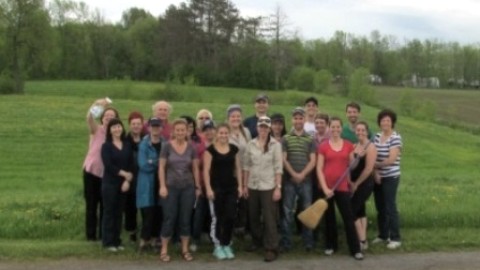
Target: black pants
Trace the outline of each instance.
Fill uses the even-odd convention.
[[[142,219],[141,239],[148,241],[154,238],[158,238],[160,235],[162,220],[163,216],[162,215],[162,210],[161,206],[152,206],[150,207],[140,208]]]
[[[366,202],[372,194],[374,186],[374,182],[373,178],[367,178],[357,189],[354,194],[351,200],[352,208],[352,212],[354,217],[354,221],[360,218],[366,217]]]
[[[131,233],[136,231],[137,227],[137,217],[136,196],[136,179],[133,180],[131,184],[130,189],[125,195],[124,219],[124,227],[126,231],[131,232]]]
[[[231,191],[215,191],[215,199],[209,202],[209,206],[212,219],[210,236],[211,235],[213,243],[217,246],[217,245],[224,246],[230,245],[233,233],[234,225],[235,225],[236,211],[238,197],[237,190]]]
[[[336,220],[335,213],[335,204],[336,204],[341,215],[343,220],[346,233],[347,241],[349,248],[350,254],[353,255],[358,252],[360,252],[360,247],[357,233],[355,227],[354,222],[354,218],[351,207],[351,200],[350,193],[348,192],[335,191],[334,196],[328,200],[328,208],[326,211],[325,216],[326,228],[325,232],[326,242],[326,249],[338,250],[338,236]]]
[[[105,180],[102,184],[102,196],[104,211],[102,221],[102,243],[104,247],[116,247],[122,244],[120,239],[122,220],[122,214],[124,205],[125,195],[121,192],[119,183],[107,183]]]
[[[101,188],[102,179],[96,176],[89,173],[84,170],[83,172],[84,194],[85,203],[86,209],[85,214],[85,218],[86,238],[89,240],[93,240],[101,238],[101,223],[103,211],[102,203]],[[97,229],[98,231],[98,238],[97,237]]]

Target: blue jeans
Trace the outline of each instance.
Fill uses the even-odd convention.
[[[282,237],[281,238],[281,244],[284,248],[289,249],[292,247],[291,238],[292,234],[291,230],[292,224],[295,218],[296,209],[295,205],[295,201],[301,204],[301,208],[302,210],[308,207],[312,204],[312,185],[311,180],[307,180],[299,184],[294,183],[288,180],[284,182],[282,196],[282,206],[283,216],[281,222]],[[302,226],[302,236],[304,243],[305,247],[313,247],[314,242],[312,229],[311,231],[304,226]]]
[[[191,220],[195,197],[195,190],[193,186],[194,185],[183,188],[167,187],[168,192],[168,196],[162,200],[163,218],[161,233],[161,237],[166,238],[171,238],[173,234],[176,221],[178,220],[178,232],[181,237],[189,237],[191,230]]]
[[[375,184],[374,190],[374,194],[375,204],[377,211],[377,218],[379,234],[378,237],[384,239],[384,240],[389,239],[392,241],[400,241],[399,222],[399,216],[396,203],[396,198],[400,177],[396,176],[397,177],[386,177],[381,179],[381,185]]]

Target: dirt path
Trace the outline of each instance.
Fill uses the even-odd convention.
[[[426,269],[443,270],[449,269],[464,270],[469,269],[473,270],[480,269],[480,251],[473,252],[449,253],[441,252],[435,253],[370,255],[363,261],[356,261],[350,257],[338,255],[329,258],[322,256],[317,259],[280,259],[272,263],[265,263],[259,260],[246,260],[240,259],[232,261],[218,262],[197,261],[190,263],[177,260],[167,264],[162,264],[154,260],[136,261],[95,260],[71,259],[67,259],[55,261],[51,260],[43,260],[32,262],[0,262],[0,270],[53,270],[57,269],[68,270],[83,270],[112,269],[119,270],[142,269],[146,270],[171,269],[189,269],[202,270],[225,269],[246,269],[250,270],[285,269],[320,269],[324,270],[333,269],[364,269],[373,270],[396,269]]]

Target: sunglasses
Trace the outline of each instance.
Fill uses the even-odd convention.
[[[265,124],[271,124],[271,120],[269,119],[260,119],[259,118],[258,123]]]

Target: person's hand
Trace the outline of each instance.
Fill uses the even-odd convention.
[[[301,183],[303,179],[302,174],[300,173],[295,172],[294,174],[293,172],[292,176],[291,174],[293,182],[297,184]]]
[[[327,187],[324,191],[325,195],[328,199],[332,197],[333,197],[334,193],[333,190],[332,190]]]
[[[241,198],[243,195],[243,188],[242,187],[238,187],[238,191],[237,189],[238,194],[238,198]]]
[[[243,194],[242,194],[245,199],[247,199],[249,197],[249,193],[248,188],[246,185],[243,189]]]
[[[202,194],[202,189],[200,188],[195,188],[195,194],[196,198],[199,198]]]
[[[127,192],[130,188],[130,182],[125,180],[125,182],[124,180],[121,186],[121,190],[123,193]]]
[[[164,199],[168,196],[168,191],[166,187],[160,187],[159,192],[160,197]]]
[[[126,172],[124,177],[126,181],[131,182],[133,179],[133,174],[129,172]]]
[[[353,182],[349,181],[350,189],[352,194],[356,192],[354,191],[356,191],[358,187],[356,182]]]
[[[374,174],[374,180],[376,184],[381,184],[381,177],[379,173],[377,172],[379,171],[375,171]]]
[[[275,188],[273,194],[272,198],[274,202],[276,202],[280,200],[281,198],[281,190],[279,188]]]
[[[206,196],[208,199],[209,200],[214,200],[214,193],[212,189],[210,188],[209,187],[206,191]]]

